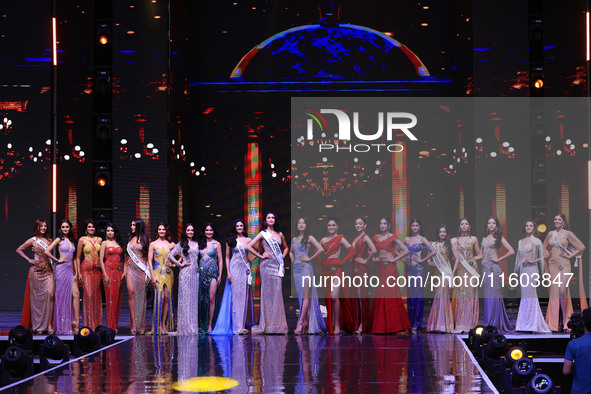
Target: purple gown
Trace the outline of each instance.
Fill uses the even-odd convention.
[[[72,263],[75,246],[69,240],[65,239],[60,242],[59,246],[60,256],[66,256],[67,260],[61,263],[55,264],[54,272],[55,280],[55,291],[54,324],[55,333],[59,335],[72,335],[72,294],[73,272],[73,267]]]
[[[489,241],[483,239],[482,246],[482,252],[483,256],[482,263],[482,268],[484,295],[484,325],[493,325],[501,332],[513,331],[514,329],[507,315],[502,294],[501,281],[500,276],[502,273],[501,267],[499,262],[496,263],[490,260],[497,257],[497,249],[495,246],[495,239]]]

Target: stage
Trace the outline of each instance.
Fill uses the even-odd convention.
[[[402,337],[389,335],[337,336],[304,335],[226,336],[130,336],[127,328],[122,328],[116,338],[118,342],[93,353],[77,358],[71,356],[70,363],[41,372],[36,360],[34,376],[3,387],[14,392],[156,392],[183,391],[217,391],[229,387],[228,392],[307,392],[400,392],[415,393],[438,392],[498,392],[491,380],[479,365],[466,344],[466,335],[434,334],[420,334]],[[566,339],[566,334],[537,335],[507,334],[508,341]],[[20,313],[2,312],[0,322],[0,329],[7,330],[20,323]],[[562,358],[552,357],[543,359],[544,354],[540,353],[533,358],[536,365],[543,361],[562,364]],[[129,312],[123,309],[121,328],[128,324]],[[229,379],[206,381],[204,377],[220,377]],[[36,335],[34,341],[40,343],[46,336]],[[73,336],[61,336],[65,342],[71,341]],[[0,342],[6,343],[7,337],[0,337]]]

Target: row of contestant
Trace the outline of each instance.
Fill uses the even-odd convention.
[[[402,275],[395,263],[406,257],[406,275],[425,277],[424,261],[437,268],[441,275],[480,276],[477,261],[482,259],[482,269],[484,293],[484,325],[494,325],[502,331],[510,331],[514,329],[508,318],[504,305],[500,280],[501,270],[500,262],[516,252],[502,235],[500,224],[495,216],[487,220],[486,233],[480,245],[476,237],[471,235],[470,222],[465,218],[460,220],[457,237],[451,238],[446,225],[438,226],[438,241],[431,243],[422,235],[420,219],[412,219],[408,236],[402,242],[391,232],[389,218],[380,218],[380,233],[370,238],[366,233],[366,218],[360,217],[355,220],[356,236],[351,245],[342,235],[338,235],[338,219],[330,218],[327,224],[328,235],[318,242],[309,233],[307,219],[299,218],[297,225],[299,235],[292,240],[292,256],[294,275],[302,312],[295,332],[299,333],[309,326],[324,327],[315,293],[311,298],[309,292],[317,289],[301,289],[301,275],[313,275],[310,261],[324,253],[326,258],[320,260],[323,276],[341,276],[343,272],[341,266],[352,258],[350,277],[369,275],[368,261],[377,262],[378,278]],[[521,290],[522,297],[515,329],[520,331],[547,332],[560,330],[559,307],[562,311],[562,323],[565,327],[572,310],[569,290],[566,286],[565,274],[571,272],[569,260],[583,253],[585,248],[575,235],[566,229],[566,220],[563,214],[557,214],[554,221],[556,229],[548,234],[544,243],[534,236],[535,223],[529,220],[525,223],[515,262],[515,274],[531,276]],[[414,332],[420,332],[422,323],[424,298],[423,287],[407,287],[407,312],[402,302],[400,289],[395,287],[378,287],[371,308],[367,288],[354,288],[355,293],[348,294],[349,288],[335,289],[327,301],[329,333],[339,333],[341,329],[357,333],[393,333],[410,329]],[[466,332],[479,323],[478,287],[467,285],[454,288],[450,302],[448,282],[442,280],[443,286],[437,287],[426,328],[427,332]],[[559,286],[553,280],[550,285],[550,301],[545,321],[540,307],[532,274],[541,275],[546,270],[552,278],[561,277]],[[341,245],[350,252],[343,260],[339,259]],[[502,245],[507,251],[502,257],[496,254]],[[586,307],[584,291],[581,287],[582,308]],[[317,248],[310,257],[310,244]],[[325,288],[325,295],[331,290]]]
[[[105,242],[94,235],[95,227],[91,219],[86,222],[85,235],[76,243],[68,220],[61,221],[59,238],[52,242],[46,237],[47,225],[42,219],[35,223],[34,236],[18,247],[17,252],[31,264],[27,285],[32,295],[29,302],[34,332],[70,333],[78,329],[79,303],[78,281],[84,286],[84,324],[93,328],[102,323],[100,282],[102,277],[107,297],[107,326],[117,329],[123,278],[127,278],[132,333],[144,334],[145,330],[146,300],[146,284],[154,283],[155,297],[152,330],[156,334],[174,330],[174,320],[172,304],[173,264],[180,267],[178,329],[182,335],[203,332],[244,334],[253,322],[253,304],[249,253],[261,259],[261,315],[259,324],[251,329],[253,333],[287,333],[282,294],[283,259],[289,250],[273,213],[265,215],[264,229],[252,240],[246,237],[243,220],[234,221],[226,246],[227,283],[215,330],[212,324],[217,290],[221,279],[222,265],[221,248],[211,224],[206,224],[197,243],[194,226],[188,223],[178,245],[172,243],[167,224],[159,222],[154,242],[149,242],[142,219],[133,220],[124,264],[122,243],[115,226],[107,225]],[[494,325],[504,332],[513,329],[505,311],[498,277],[501,261],[515,252],[502,236],[498,219],[491,217],[487,222],[487,231],[480,248],[467,219],[460,220],[458,237],[451,239],[444,224],[438,227],[438,241],[431,244],[423,236],[419,219],[412,219],[408,235],[402,243],[391,231],[389,218],[380,219],[380,233],[371,238],[366,233],[366,219],[361,217],[355,220],[357,235],[352,245],[338,232],[338,221],[332,217],[327,223],[328,235],[318,242],[309,232],[307,220],[302,218],[297,221],[298,235],[293,238],[290,254],[301,311],[295,333],[339,333],[341,329],[358,333],[393,333],[410,329],[414,332],[421,331],[424,298],[422,288],[408,288],[408,311],[404,307],[400,290],[396,287],[378,288],[371,308],[366,288],[356,289],[357,294],[348,294],[348,289],[335,289],[327,299],[328,327],[322,317],[315,288],[302,288],[302,277],[313,276],[312,260],[321,256],[322,276],[341,276],[343,264],[352,259],[350,276],[369,274],[368,261],[376,262],[379,278],[401,275],[396,263],[406,256],[407,274],[425,276],[424,260],[444,272],[450,272],[453,260],[453,275],[478,275],[477,260],[482,259],[484,281],[484,323]],[[526,222],[515,266],[516,272],[531,274],[549,257],[548,272],[558,275],[570,272],[570,258],[581,254],[585,248],[572,232],[567,231],[564,215],[560,214],[555,217],[556,230],[548,234],[543,249],[540,241],[533,236],[534,222]],[[451,303],[448,288],[442,285],[436,292],[426,331],[443,332],[466,332],[479,322],[478,288],[469,286],[455,287]],[[517,330],[539,332],[558,331],[560,306],[564,326],[573,309],[566,286],[550,286],[551,297],[546,319],[551,328],[544,323],[534,287],[522,287],[522,300],[517,321]],[[32,260],[22,252],[31,246],[35,256]],[[508,251],[503,257],[496,256],[501,244]],[[340,259],[341,245],[348,249],[347,257]],[[60,252],[59,260],[50,253],[57,245]],[[54,273],[48,259],[56,261]],[[310,256],[310,245],[316,249]]]

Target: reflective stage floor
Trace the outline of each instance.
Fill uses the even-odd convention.
[[[304,393],[327,392],[377,393],[496,392],[474,361],[460,337],[454,335],[421,334],[405,337],[368,335],[364,336],[228,336],[148,336],[126,337],[120,342],[95,354],[73,361],[65,367],[59,367],[7,388],[11,392],[143,392],[195,391],[199,389],[206,391],[215,391],[234,385],[226,391],[235,393],[254,392],[271,392]],[[191,378],[213,376],[231,378],[213,381]],[[185,382],[186,386],[177,386],[177,382]]]

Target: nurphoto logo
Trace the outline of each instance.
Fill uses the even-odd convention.
[[[378,124],[376,133],[366,134],[361,131],[360,124],[360,117],[359,112],[353,112],[353,121],[345,111],[335,109],[321,109],[318,111],[307,109],[305,114],[310,117],[307,120],[307,132],[306,136],[307,140],[314,140],[314,129],[317,128],[323,133],[328,132],[328,124],[323,114],[330,114],[335,116],[338,123],[338,131],[335,135],[340,142],[335,144],[327,143],[318,144],[319,152],[330,151],[340,152],[341,151],[363,153],[372,151],[377,152],[383,151],[394,152],[400,152],[404,149],[404,145],[389,142],[393,141],[397,131],[402,132],[410,141],[418,141],[417,137],[409,130],[417,125],[417,118],[414,114],[406,112],[377,112]],[[355,140],[366,141],[376,141],[383,140],[384,132],[385,127],[385,138],[388,143],[352,143],[352,133]]]

